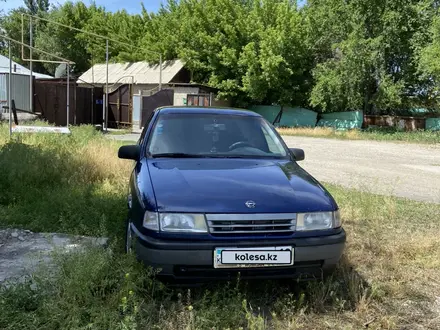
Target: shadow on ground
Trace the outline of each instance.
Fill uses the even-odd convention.
[[[305,281],[291,280],[287,279],[279,280],[245,280],[225,281],[208,284],[198,287],[187,288],[171,287],[170,296],[173,300],[188,299],[193,303],[195,308],[207,305],[211,300],[226,301],[230,304],[236,301],[237,307],[241,303],[240,298],[245,299],[248,304],[256,308],[253,312],[270,320],[274,312],[278,314],[299,312],[300,310],[318,313],[328,313],[330,309],[338,312],[347,311],[354,311],[358,305],[371,297],[372,293],[370,285],[354,268],[344,256],[335,272],[331,275],[324,278]],[[186,297],[190,291],[191,298]]]

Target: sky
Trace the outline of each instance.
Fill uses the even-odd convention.
[[[124,9],[130,13],[139,13],[141,10],[141,3],[143,3],[147,11],[152,12],[156,12],[160,8],[160,4],[165,0],[95,0],[96,4],[103,6],[110,11],[116,11],[120,9]],[[0,1],[0,8],[5,12],[10,10],[24,5],[23,0],[6,0],[6,3]],[[67,1],[65,0],[50,0],[50,3],[55,4],[61,4]],[[87,6],[92,2],[89,0],[82,0]]]
[[[124,9],[128,12],[133,14],[141,12],[141,3],[143,3],[145,7],[148,12],[155,12],[159,9],[162,2],[166,2],[166,0],[95,0],[95,4],[103,6],[110,11],[116,11],[122,9]],[[4,12],[8,12],[10,10],[24,5],[23,0],[6,0],[6,3],[0,1],[0,9],[3,9]],[[57,5],[58,4],[62,4],[68,0],[50,0],[50,3]],[[86,5],[90,4],[92,0],[82,0]],[[306,0],[299,0],[299,5],[304,4]],[[73,0],[74,3],[77,0]]]

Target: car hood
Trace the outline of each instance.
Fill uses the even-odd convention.
[[[332,211],[337,208],[336,203],[330,195],[317,181],[298,165],[294,162],[286,161],[238,159],[148,159],[147,163],[156,201],[157,210],[163,212],[225,213],[289,213],[323,211]],[[246,201],[252,201],[256,204],[253,209],[245,205]]]

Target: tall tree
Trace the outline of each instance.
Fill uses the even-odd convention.
[[[42,21],[41,23],[46,23],[41,25],[36,40],[36,47],[45,51],[62,57],[76,63],[72,69],[75,72],[81,72],[87,70],[90,66],[90,56],[87,50],[87,41],[78,36],[82,33],[72,29],[63,26],[68,26],[80,29],[84,28],[87,22],[96,11],[102,10],[93,5],[88,7],[81,2],[72,3],[68,2],[63,5],[54,8],[44,17],[51,22]],[[45,63],[44,66],[53,75],[58,64],[49,63]],[[54,60],[51,56],[45,55],[41,57],[48,60]]]
[[[315,50],[321,51],[314,56],[319,59],[314,70],[315,84],[311,94],[311,104],[321,108],[326,111],[339,111],[347,109],[362,109],[369,113],[380,111],[389,111],[409,106],[409,101],[415,92],[414,88],[417,84],[417,63],[412,41],[420,30],[425,28],[420,18],[421,14],[418,10],[419,0],[393,0],[385,1],[377,0],[369,1],[353,0],[349,2],[342,0],[325,1],[321,0],[314,0],[309,3],[308,14],[315,18],[310,29],[314,28],[320,16],[331,19],[322,21],[331,23],[322,28],[324,38],[317,40]],[[331,55],[326,59],[322,59],[323,52],[321,46],[326,43],[331,46]],[[334,19],[337,15],[341,16],[344,25],[334,23]],[[336,37],[331,41],[333,32]]]
[[[440,105],[439,92],[440,94],[440,18],[439,14],[440,2],[433,0],[426,0],[419,5],[419,11],[423,20],[424,24],[427,28],[420,31],[413,44],[418,56],[418,67],[422,83],[417,84],[419,93],[417,94],[418,98],[423,98],[429,107],[433,108],[439,111]]]
[[[195,80],[206,83],[219,89],[221,97],[232,97],[241,104],[251,102],[294,104],[302,103],[309,82],[307,74],[308,59],[303,40],[305,40],[301,23],[302,18],[297,9],[295,1],[269,0],[264,1],[252,0],[180,0],[169,0],[166,6],[162,7],[157,15],[152,15],[143,43],[144,46],[165,54],[167,58],[180,57],[192,71]]]
[[[38,15],[45,16],[49,10],[49,0],[40,0],[30,1],[26,0],[24,3],[25,7],[22,6],[16,9],[11,10],[7,15],[0,17],[0,29],[3,30],[6,35],[14,40],[21,41],[23,36],[23,41],[28,44],[30,39],[29,17],[25,15]],[[15,43],[12,43],[12,51],[14,60],[23,65],[28,66],[29,62],[23,61],[22,57],[21,46]],[[36,71],[45,72],[45,68],[41,63],[35,62],[33,67]],[[34,40],[38,32],[38,28],[34,28],[32,35]],[[23,55],[29,59],[29,51],[26,47]],[[37,53],[33,54],[33,58],[38,59],[40,54]],[[22,32],[22,19],[24,23],[24,28]]]
[[[40,12],[47,12],[49,9],[50,3],[49,5],[49,0],[24,0],[24,3],[30,14],[35,15],[39,13]]]
[[[239,105],[254,103],[313,106],[322,111],[340,111],[362,109],[368,112],[393,111],[425,104],[426,99],[440,88],[440,71],[438,67],[440,48],[440,21],[438,17],[439,0],[313,0],[298,9],[295,0],[169,0],[155,13],[148,13],[143,6],[140,14],[130,15],[125,10],[111,12],[93,3],[88,7],[81,2],[67,2],[59,6],[50,6],[49,0],[26,0],[25,5],[0,17],[0,28],[14,39],[21,40],[21,18],[25,14],[24,41],[29,41],[28,14],[86,31],[86,33],[47,22],[41,19],[34,19],[33,39],[37,47],[76,62],[73,72],[80,74],[94,64],[104,62],[106,50],[105,38],[109,38],[110,61],[140,61],[159,62],[159,53],[166,59],[181,58],[192,72],[193,80],[218,88],[222,97],[231,97]],[[56,66],[52,64],[35,64],[34,69],[48,71],[53,74]],[[21,60],[21,49],[16,45],[13,50],[17,60]],[[44,59],[49,57],[34,53]]]

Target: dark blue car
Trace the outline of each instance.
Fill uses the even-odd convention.
[[[335,268],[343,252],[346,236],[341,224],[338,205],[325,188],[296,163],[304,159],[304,152],[300,149],[289,149],[271,124],[254,112],[243,110],[196,107],[163,107],[155,110],[147,121],[137,144],[120,147],[119,158],[136,160],[130,180],[128,203],[129,208],[126,232],[126,250],[134,252],[145,264],[161,270],[159,275],[165,279],[196,282],[219,279],[231,279],[239,273],[241,278],[295,278],[306,279],[319,277]]]

